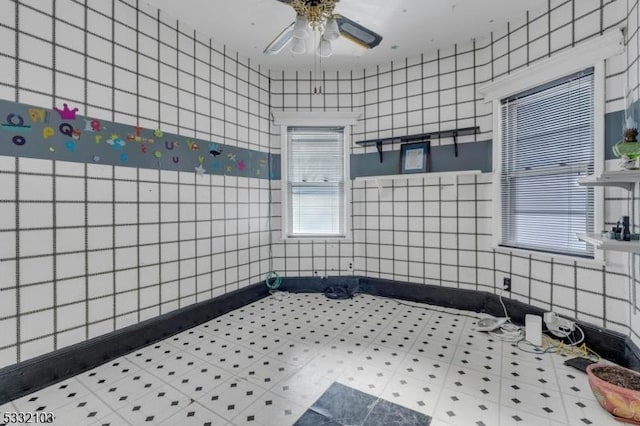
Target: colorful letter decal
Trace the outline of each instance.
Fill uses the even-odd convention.
[[[241,148],[228,147],[215,142],[171,134],[165,135],[161,129],[145,129],[140,126],[112,123],[102,119],[85,117],[77,115],[79,109],[64,103],[54,108],[44,108],[36,106],[22,105],[7,101],[0,100],[0,136],[5,131],[5,144],[0,143],[0,155],[15,155],[16,147],[35,143],[34,147],[30,146],[23,155],[44,156],[58,160],[82,162],[104,162],[108,164],[130,165],[137,167],[162,167],[167,169],[189,171],[202,175],[210,173],[244,176],[268,175],[269,159],[268,154]],[[164,164],[160,163],[166,153]],[[87,143],[82,144],[83,137]],[[43,143],[41,148],[35,146]],[[161,146],[153,146],[154,142]],[[152,155],[158,163],[151,159]],[[1,151],[2,146],[6,152]]]
[[[55,134],[55,132],[53,128],[49,126],[45,127],[44,127],[42,131],[43,139],[45,139],[45,140],[49,138]]]
[[[38,108],[31,108],[30,107],[29,112],[30,119],[32,123],[45,122],[46,118],[46,113],[44,109]]]
[[[64,135],[71,137],[73,133],[73,127],[71,124],[67,123],[61,123],[59,126],[59,131]]]
[[[21,115],[14,113],[9,113],[6,118],[6,123],[2,124],[3,130],[8,130],[16,132],[19,131],[30,131],[32,126],[24,124],[24,119]]]
[[[105,129],[101,127],[101,123],[99,120],[95,119],[84,119],[85,123],[85,126],[84,131],[100,132],[101,131]]]

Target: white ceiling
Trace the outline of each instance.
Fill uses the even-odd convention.
[[[548,0],[341,0],[334,11],[378,33],[383,37],[381,44],[374,49],[366,50],[342,37],[333,42],[333,56],[322,59],[321,67],[325,70],[360,69],[433,51],[439,48],[449,48],[455,43],[465,43],[474,38],[487,37],[492,30],[504,30],[507,21],[520,22],[524,19],[527,11],[541,11]],[[283,29],[295,20],[295,12],[289,5],[273,0],[145,0],[151,5],[202,33],[213,38],[218,44],[224,44],[230,49],[251,60],[252,65],[261,65],[272,70],[311,70],[320,65],[318,56],[314,55],[310,40],[306,55],[293,55],[288,45],[277,55],[270,56],[262,53],[264,49]]]

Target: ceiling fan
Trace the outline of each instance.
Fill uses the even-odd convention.
[[[331,55],[331,42],[341,36],[341,35],[363,47],[368,49],[378,46],[383,38],[373,31],[339,14],[334,14],[333,11],[336,5],[340,0],[276,0],[289,5],[296,11],[296,20],[288,26],[265,48],[264,53],[271,55],[279,53],[292,39],[292,53],[301,54],[306,52],[306,40],[310,34],[310,30],[319,31],[321,35],[317,50],[317,54],[322,57],[327,57]]]

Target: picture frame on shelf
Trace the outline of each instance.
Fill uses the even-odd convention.
[[[401,144],[401,155],[400,174],[425,173],[429,171],[430,142],[428,141],[420,142]]]

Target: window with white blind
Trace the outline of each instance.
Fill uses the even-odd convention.
[[[500,188],[502,225],[500,245],[509,247],[586,257],[593,257],[593,246],[577,239],[576,233],[594,232],[594,188],[578,186],[576,181],[579,177],[594,173],[594,72],[591,68],[502,100],[500,113],[501,127],[501,159]]]
[[[346,163],[345,146],[345,127],[320,127],[288,126],[287,130],[284,169],[283,192],[286,196],[284,217],[287,237],[346,237],[345,192]]]

